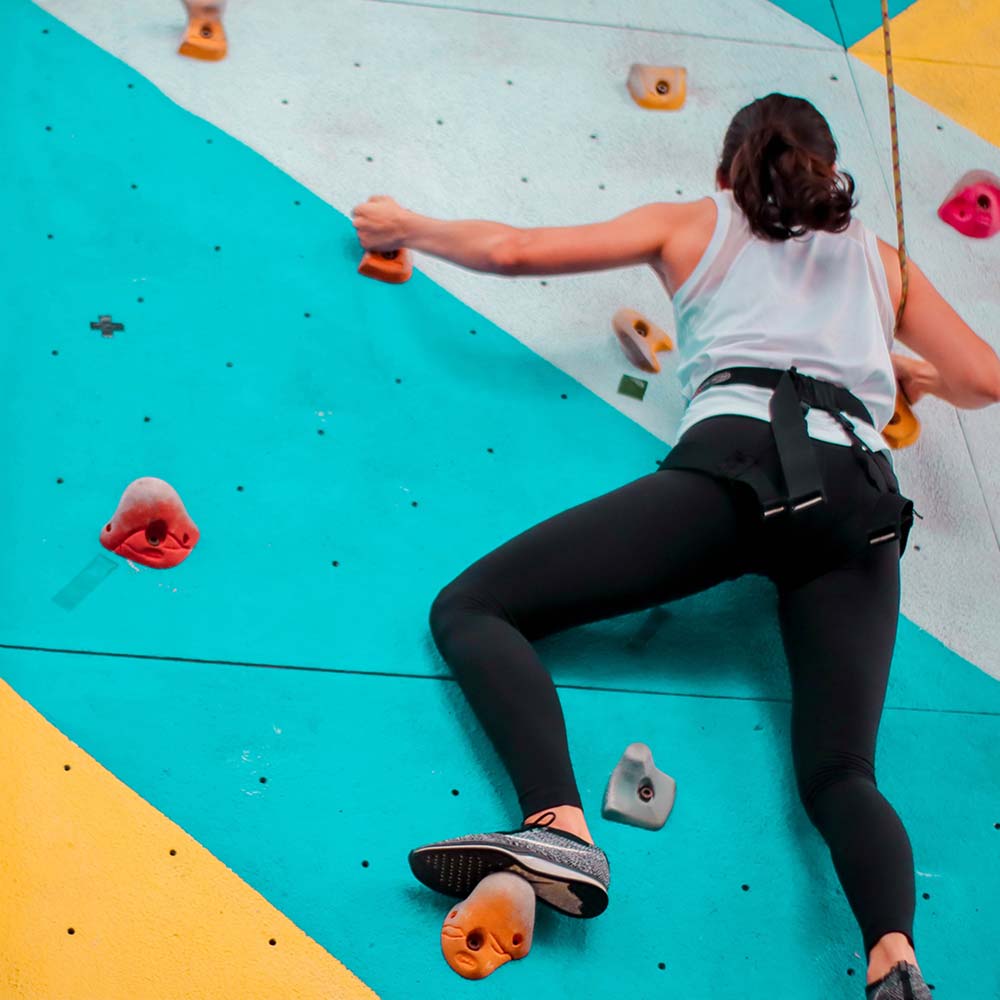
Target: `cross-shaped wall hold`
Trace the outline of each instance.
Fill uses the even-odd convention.
[[[124,324],[113,322],[110,315],[100,315],[98,322],[90,321],[90,330],[100,330],[103,337],[109,338],[113,336],[114,332],[124,330]]]

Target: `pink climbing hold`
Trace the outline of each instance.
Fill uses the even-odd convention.
[[[974,238],[985,239],[1000,231],[1000,178],[986,171],[979,170],[966,173],[952,190],[938,210],[939,217],[964,235]]]
[[[171,568],[184,561],[198,542],[199,532],[174,488],[163,480],[151,477],[143,477],[132,482],[126,489],[113,516],[101,533],[100,541],[104,547],[123,557],[153,568]]]

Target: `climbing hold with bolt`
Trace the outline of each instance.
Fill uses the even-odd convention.
[[[449,966],[465,979],[483,979],[508,962],[524,958],[531,949],[535,918],[535,894],[531,884],[519,875],[509,872],[499,872],[488,876],[479,882],[468,898],[450,909],[442,928],[441,937],[442,952]]]
[[[404,283],[412,276],[412,261],[410,252],[405,249],[383,252],[365,251],[358,269],[358,273],[388,283]]]
[[[949,193],[945,201],[938,209],[939,217],[965,236],[982,239],[995,235],[1000,229],[1000,178],[986,170],[970,171],[962,177]]]
[[[684,105],[686,97],[686,71],[685,67],[656,66],[632,64],[626,85],[634,101],[642,107],[655,110],[678,110]]]
[[[658,373],[661,369],[660,360],[656,357],[658,352],[672,350],[674,345],[670,336],[635,310],[628,308],[621,308],[612,317],[612,326],[628,359],[635,367],[650,373]]]
[[[673,778],[656,768],[650,748],[643,743],[632,743],[627,748],[612,774],[605,793],[602,814],[606,819],[653,830],[661,829],[672,810],[676,795],[676,783]]]
[[[105,548],[123,557],[153,568],[170,568],[178,565],[186,559],[200,539],[199,530],[187,512],[176,490],[163,480],[152,477],[143,477],[132,482],[124,491],[114,515],[101,532],[100,541]]]
[[[189,19],[184,38],[178,51],[182,55],[206,61],[217,61],[223,59],[227,53],[227,42],[222,23],[222,15],[226,2],[203,3],[192,0],[184,0]]]
[[[894,414],[882,432],[885,439],[893,449],[900,449],[910,446],[918,439],[921,429],[920,422],[913,412],[907,399],[901,388],[897,387],[897,393]]]

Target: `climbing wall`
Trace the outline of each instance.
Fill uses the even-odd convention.
[[[412,881],[405,854],[427,839],[517,825],[515,798],[428,636],[427,613],[437,591],[476,558],[546,517],[652,471],[671,445],[682,408],[669,354],[640,402],[616,391],[628,366],[609,327],[614,311],[630,305],[670,329],[670,306],[652,275],[632,271],[510,281],[418,256],[412,281],[396,288],[361,278],[350,208],[379,192],[423,213],[531,226],[596,221],[645,203],[707,194],[724,126],[743,103],[776,89],[809,96],[828,117],[859,187],[864,221],[894,239],[884,82],[864,40],[879,22],[866,5],[839,3],[814,22],[792,4],[500,3],[230,4],[228,58],[211,65],[177,57],[184,11],[149,0],[105,3],[11,0],[0,11],[12,48],[4,175],[9,235],[1,247],[8,332],[0,360],[8,513],[0,646],[0,752],[15,796],[0,844],[8,901],[0,917],[0,977],[17,1000],[163,1000],[175,997],[301,997],[701,996],[707,974],[719,996],[861,997],[865,967],[858,933],[823,844],[799,806],[789,755],[789,690],[769,584],[748,579],[671,606],[666,615],[625,617],[548,639],[538,647],[560,686],[584,802],[612,868],[612,905],[601,919],[581,924],[541,910],[531,956],[476,985],[457,978],[441,960],[437,935],[448,903]],[[896,463],[922,515],[904,564],[904,611],[879,745],[879,783],[911,833],[918,871],[917,951],[929,980],[950,996],[1000,991],[1000,964],[982,961],[998,931],[998,803],[1000,438],[994,411],[961,412],[933,400],[919,407],[925,433]],[[1000,170],[996,136],[928,92],[899,95],[911,253],[973,326],[998,346],[1000,240],[971,242],[936,220],[937,204],[966,169]],[[98,542],[126,485],[145,475],[173,484],[202,535],[191,556],[172,570],[153,570],[110,554]],[[653,833],[600,820],[603,785],[626,745],[638,739],[677,782],[677,807],[663,830]],[[688,103],[671,115],[637,109],[623,85],[632,62],[688,66]]]

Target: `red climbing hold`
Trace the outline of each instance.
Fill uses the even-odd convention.
[[[143,477],[132,482],[125,491],[113,516],[101,533],[101,545],[123,557],[153,568],[172,568],[185,560],[199,540],[199,531],[187,512],[177,492],[165,481],[151,477]]]
[[[1000,178],[986,171],[973,171],[964,175],[938,210],[939,217],[964,235],[974,238],[987,238],[1000,231]]]

